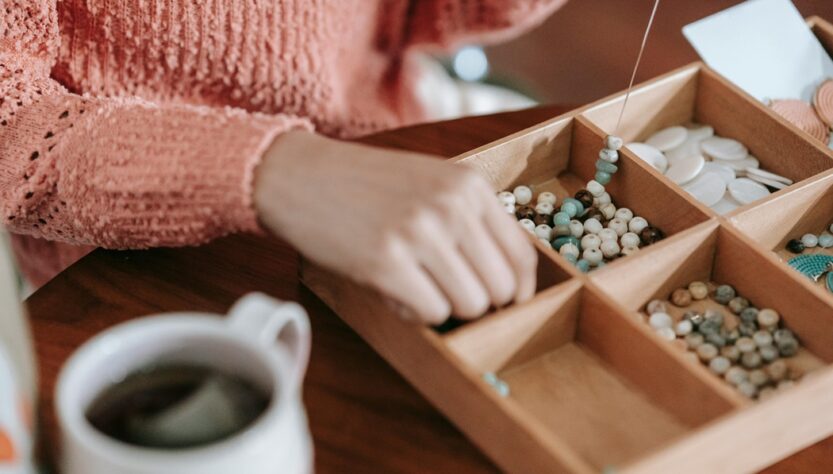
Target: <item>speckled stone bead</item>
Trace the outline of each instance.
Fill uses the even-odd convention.
[[[730,330],[724,327],[723,336],[726,338],[727,344],[734,344],[741,336],[737,328],[736,327]]]
[[[773,332],[773,339],[776,344],[780,342],[785,339],[796,339],[794,334],[791,330],[784,328],[778,329]]]
[[[754,369],[749,372],[749,382],[753,384],[758,387],[766,385],[770,380],[768,374],[762,369]]]
[[[581,249],[587,249],[594,248],[599,249],[601,245],[601,239],[598,235],[594,234],[587,234],[582,237],[581,242]]]
[[[767,366],[766,370],[770,378],[775,382],[779,382],[787,377],[788,367],[785,361],[779,359],[774,361]]]
[[[731,362],[726,358],[722,356],[717,356],[710,360],[709,365],[709,369],[714,373],[718,375],[725,374],[731,367]]]
[[[756,345],[759,347],[770,345],[773,343],[773,338],[771,333],[763,330],[759,330],[753,334],[752,338]]]
[[[639,237],[635,234],[631,232],[626,232],[621,236],[620,241],[622,247],[638,247],[640,243]]]
[[[663,239],[664,235],[662,231],[654,227],[649,226],[642,229],[638,234],[643,244],[648,245],[655,243]]]
[[[612,199],[609,193],[605,192],[600,195],[594,197],[593,205],[598,208],[604,205],[612,203]]]
[[[569,226],[571,220],[571,216],[567,213],[562,211],[557,213],[553,217],[553,221],[554,225],[564,225]]]
[[[573,236],[560,236],[556,238],[552,241],[553,246],[556,250],[560,250],[563,245],[568,244],[572,244],[578,247],[579,245],[579,240]]]
[[[598,159],[595,164],[596,170],[599,172],[603,172],[611,175],[615,174],[618,170],[618,166],[609,161],[602,159]],[[599,182],[602,184],[607,184],[603,183]]]
[[[607,173],[602,171],[597,171],[594,177],[596,182],[597,182],[603,185],[608,185],[612,178],[612,176],[610,173]]]
[[[641,232],[641,231],[648,227],[648,222],[643,217],[637,216],[631,219],[628,223],[628,227],[630,232],[636,233],[638,236]]]
[[[624,220],[615,217],[607,223],[608,228],[616,233],[618,237],[621,237],[628,233],[628,228],[627,224]],[[636,239],[635,241],[629,242],[630,246],[638,246],[640,242],[637,235],[631,233]]]
[[[596,248],[585,248],[582,254],[582,258],[590,263],[591,266],[595,266],[602,262],[604,257],[600,249]]]
[[[620,150],[624,143],[623,139],[617,136],[613,135],[607,135],[605,138],[605,148],[613,150]]]
[[[691,333],[685,336],[685,341],[688,347],[693,350],[697,348],[705,342],[705,339],[702,334],[698,333]]]
[[[712,334],[719,334],[722,327],[722,323],[714,319],[706,319],[698,326],[698,330],[705,336]]]
[[[621,207],[617,209],[614,217],[620,219],[626,223],[630,221],[634,216],[633,212],[628,208]]]
[[[599,210],[603,215],[605,220],[609,220],[613,218],[615,214],[616,208],[612,203],[607,203],[599,206]]]
[[[805,248],[813,248],[817,246],[818,242],[818,238],[815,234],[808,233],[801,236],[801,241]]]
[[[538,202],[535,207],[535,212],[539,214],[552,214],[554,211],[554,207],[552,203],[546,202]]]
[[[791,252],[798,254],[802,253],[805,249],[804,245],[800,240],[796,239],[791,239],[786,245],[786,249]]]
[[[719,303],[725,305],[729,303],[736,295],[734,288],[728,285],[719,285],[715,291],[714,300]]]
[[[823,248],[829,248],[833,247],[833,235],[827,232],[825,232],[818,236],[818,245]]]
[[[679,307],[684,307],[690,305],[692,302],[692,296],[690,292],[686,289],[681,288],[674,291],[671,296],[671,302],[675,305]]]
[[[596,234],[603,229],[603,227],[600,221],[591,217],[590,219],[585,220],[584,224],[585,232],[592,234]]]
[[[534,209],[528,206],[520,206],[515,210],[515,214],[517,219],[525,219],[534,220],[536,213]]]
[[[568,226],[569,226],[570,234],[577,238],[581,238],[584,233],[584,229],[583,225],[580,221],[576,220],[571,220]]]
[[[757,387],[749,381],[745,381],[738,384],[737,389],[741,394],[749,398],[755,398],[758,392]]]
[[[739,315],[741,321],[757,323],[757,318],[759,310],[756,307],[748,306],[741,311]]]
[[[528,186],[520,185],[515,187],[513,191],[517,204],[525,205],[531,202],[533,195],[532,190]]]
[[[698,326],[704,322],[705,318],[702,314],[695,311],[688,311],[683,315],[683,319],[689,320],[696,326]]]
[[[725,336],[719,333],[715,332],[715,333],[706,334],[705,338],[706,342],[710,343],[719,348],[723,347],[727,344]]]
[[[759,326],[764,329],[774,329],[778,324],[780,320],[780,316],[775,310],[767,308],[768,309],[761,309],[757,316],[757,321]]]
[[[791,357],[795,355],[798,351],[798,341],[795,339],[782,339],[777,343],[777,347],[781,356],[784,357]]]
[[[538,195],[537,199],[537,203],[545,202],[550,204],[554,207],[557,201],[557,198],[555,194],[551,192],[543,192]]]
[[[760,353],[761,357],[764,362],[771,362],[779,358],[780,354],[778,349],[771,345],[765,345],[759,347],[758,352]]]
[[[590,266],[590,262],[585,259],[582,258],[576,262],[576,268],[580,271],[584,273],[585,273],[589,272]]]
[[[708,362],[717,357],[719,352],[717,347],[712,344],[708,343],[703,343],[697,347],[696,351],[700,360],[704,362]]]
[[[619,156],[618,151],[607,148],[603,148],[599,153],[599,160],[605,162],[612,164],[618,162]]]
[[[665,301],[657,299],[654,299],[649,302],[646,307],[647,314],[652,314],[658,312],[667,312],[667,305]]]
[[[609,240],[616,242],[618,242],[618,236],[615,231],[609,228],[605,228],[600,231],[597,235],[603,242]]]
[[[560,255],[564,256],[566,258],[572,257],[572,262],[576,262],[580,254],[580,249],[574,244],[570,243],[562,244],[558,250]]]
[[[693,323],[689,320],[680,320],[675,326],[675,333],[679,336],[683,337],[691,333],[694,328]]]
[[[525,219],[520,219],[522,220],[518,221],[521,226],[522,227],[529,232],[534,234],[534,232],[536,225],[533,220]]]
[[[620,253],[620,249],[619,245],[616,240],[604,240],[601,244],[600,249],[605,257],[611,259],[615,257]]]
[[[737,347],[733,345],[728,345],[721,348],[720,352],[721,356],[722,356],[734,363],[740,359],[741,353]]]
[[[595,197],[599,196],[606,191],[605,190],[604,186],[600,183],[594,180],[590,180],[585,187],[586,191],[587,190]]]
[[[745,298],[738,296],[729,301],[728,306],[731,312],[735,314],[738,314],[748,307],[749,307],[749,301]]]
[[[504,205],[516,205],[516,199],[513,193],[506,191],[502,191],[497,194],[498,201]]]
[[[552,228],[548,225],[542,224],[535,227],[535,232],[534,230],[535,235],[541,239],[546,240],[548,244],[550,239],[552,238]]]
[[[725,380],[732,385],[737,386],[744,382],[748,381],[748,372],[744,369],[738,366],[734,366],[727,370],[724,376]]]
[[[594,196],[590,192],[585,189],[577,191],[574,197],[577,200],[583,205],[584,209],[588,209],[593,206]]]
[[[740,338],[736,341],[735,345],[742,353],[746,353],[756,351],[757,347],[753,339],[745,336]]]
[[[753,322],[742,321],[738,324],[737,328],[739,332],[742,336],[751,337],[758,329],[757,324]]]
[[[637,253],[640,251],[639,247],[633,246],[624,246],[620,252],[621,255],[626,257]]]
[[[762,364],[762,359],[760,355],[757,351],[743,353],[741,357],[741,363],[745,368],[749,369],[753,369],[758,367]]]

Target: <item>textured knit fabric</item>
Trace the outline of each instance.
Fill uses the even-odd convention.
[[[415,46],[449,46],[458,42],[499,40],[541,20],[565,0],[0,0],[0,216],[11,231],[44,240],[15,242],[23,264],[38,285],[85,249],[60,250],[47,241],[113,248],[139,248],[198,244],[228,233],[257,230],[251,187],[259,157],[279,133],[300,127],[333,136],[350,137],[417,121],[422,117],[414,96],[407,51]]]

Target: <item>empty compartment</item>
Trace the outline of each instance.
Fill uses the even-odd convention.
[[[634,313],[643,312],[643,327],[649,327],[646,305],[653,300],[669,300],[675,290],[688,287],[691,282],[713,282],[732,286],[737,295],[747,299],[750,305],[760,309],[771,308],[780,315],[780,327],[790,329],[801,343],[796,355],[783,358],[792,373],[804,375],[823,366],[833,360],[833,315],[826,300],[817,294],[803,278],[781,265],[774,256],[757,248],[737,231],[716,221],[701,225],[675,240],[672,244],[637,257],[622,267],[619,275],[601,274],[593,278],[594,283]],[[667,310],[676,324],[687,310],[702,313],[707,309],[718,310],[723,314],[728,329],[737,328],[740,320],[728,306],[715,301],[711,290],[708,298],[680,307],[668,302]],[[702,375],[722,384],[725,389],[734,391],[735,387],[694,357],[689,356],[689,362]],[[681,342],[685,337],[678,336],[674,341],[662,341],[682,353],[691,352]],[[663,339],[657,332],[654,336],[658,341]],[[762,362],[759,368],[765,368],[768,364]],[[779,393],[767,392],[770,396]]]
[[[529,185],[535,195],[547,191],[554,193],[560,203],[567,197],[572,197],[595,177],[595,165],[605,137],[596,132],[582,119],[558,118],[483,147],[457,159],[459,163],[480,171],[497,190],[511,190],[518,185]],[[707,213],[669,188],[629,157],[623,155],[616,164],[619,169],[605,188],[617,208],[627,207],[637,216],[644,217],[650,225],[660,229],[667,238],[708,219]]]
[[[548,433],[553,443],[562,445],[579,456],[596,470],[623,465],[683,436],[691,430],[734,409],[738,405],[723,396],[690,371],[685,361],[674,356],[667,346],[644,332],[637,322],[623,314],[606,298],[575,281],[539,294],[532,301],[446,336],[444,340],[448,347],[476,372],[483,374],[493,373],[509,387],[507,402],[524,412],[531,429]]]
[[[712,126],[717,136],[737,140],[748,148],[749,155],[759,160],[759,169],[774,173],[796,183],[832,168],[833,162],[829,150],[806,134],[789,124],[766,107],[708,68],[702,65],[694,65],[678,70],[638,87],[632,92],[618,134],[627,142],[644,142],[656,132],[672,126],[694,123]],[[614,131],[625,94],[619,94],[587,108],[581,115],[607,134]],[[749,204],[734,199],[728,189],[723,195],[724,199],[713,207],[715,213],[724,214]],[[707,165],[698,177],[681,185],[685,188],[691,188],[694,182],[706,172],[716,170]],[[683,189],[667,176],[663,176],[664,181],[678,190]],[[663,175],[644,161],[642,165],[658,176]],[[777,194],[783,185],[764,187],[771,192]],[[715,163],[737,166],[738,161],[728,160]],[[669,170],[674,168],[676,162],[672,157]],[[631,150],[625,150],[624,155],[635,156]],[[743,177],[744,173],[738,170],[737,177]]]

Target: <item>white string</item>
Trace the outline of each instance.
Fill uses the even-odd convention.
[[[637,72],[646,44],[649,33],[651,29],[660,0],[655,0],[654,6],[647,25],[633,70],[625,97],[617,121],[616,126],[614,129],[614,133],[618,135],[618,133],[621,122],[634,82]]]

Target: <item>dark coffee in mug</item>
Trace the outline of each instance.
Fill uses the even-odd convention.
[[[271,394],[242,377],[222,372],[215,368],[192,365],[159,364],[142,369],[130,374],[121,381],[107,388],[93,400],[86,411],[86,418],[97,429],[108,436],[125,443],[148,448],[179,449],[203,446],[226,439],[247,428],[264,413],[270,404]]]

